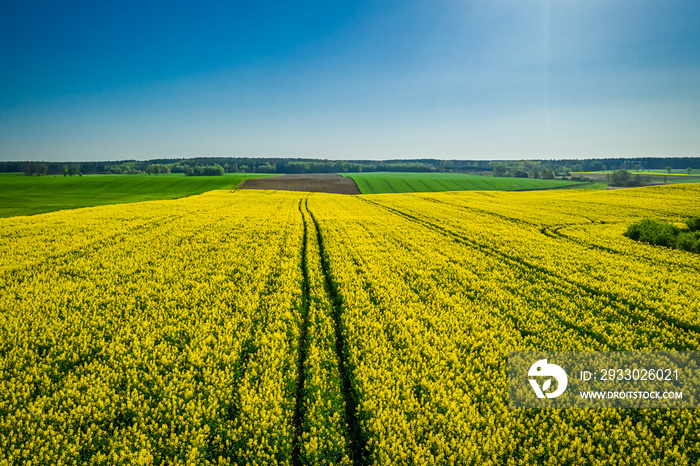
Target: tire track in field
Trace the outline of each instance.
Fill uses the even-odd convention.
[[[505,215],[483,209],[461,205],[427,197],[419,197],[423,200],[452,207],[467,212],[495,217],[513,224],[523,226],[527,226],[538,229],[541,234],[554,239],[564,239],[575,243],[585,248],[592,248],[615,254],[621,254],[621,252],[607,247],[598,245],[591,243],[585,243],[569,237],[558,231],[565,227],[585,225],[587,223],[574,223],[560,224],[547,226],[515,217]],[[585,217],[592,225],[596,222],[592,219]],[[547,189],[559,189],[557,188],[544,188]]]
[[[562,232],[562,229],[580,226],[585,226],[588,224],[559,224],[550,226],[542,226],[539,231],[546,236],[554,239],[566,241],[587,249],[593,249],[616,255],[629,255],[629,253],[604,246],[598,244],[590,243]],[[682,270],[695,271],[693,265],[683,261],[666,261],[665,263]],[[651,266],[655,266],[659,263],[651,258],[643,254],[634,254],[634,261],[643,262]],[[608,224],[615,224],[627,226],[628,222],[604,222]],[[595,224],[595,221],[589,219],[591,224]]]
[[[597,250],[618,257],[626,255],[625,252],[597,244],[587,242],[567,235],[559,230],[566,228],[596,224],[596,220],[586,216],[582,216],[589,223],[568,223],[552,225],[544,225],[478,208],[456,204],[433,198],[423,196],[419,199],[451,207],[468,212],[491,216],[510,222],[516,225],[535,228],[543,235],[556,240],[569,242],[588,250]],[[668,316],[648,306],[641,307],[637,304],[623,297],[618,293],[613,293],[612,300],[624,302],[628,308],[635,308],[639,307],[651,314],[656,318],[666,322],[674,327],[679,327],[685,331],[689,330],[700,334],[700,325],[684,322],[672,316]],[[652,266],[656,265],[655,261],[647,256],[634,254],[634,259]],[[669,264],[682,270],[692,270],[692,265],[682,262],[669,262]],[[636,322],[640,320],[639,316],[630,313],[624,309],[620,311]],[[577,284],[588,292],[597,289],[581,284]],[[602,221],[598,223],[624,223],[618,222]],[[571,284],[575,283],[561,276]]]
[[[445,201],[425,196],[420,196],[419,199],[434,203],[451,207],[471,213],[487,215],[495,217],[520,225],[525,225],[533,227],[539,227],[540,225],[529,221],[485,210],[469,206],[466,206]]]
[[[323,237],[317,220],[313,213],[308,209],[308,197],[304,202],[304,209],[312,220],[308,226],[312,226],[317,237],[318,248],[325,285],[325,290],[333,307],[332,314],[335,331],[335,346],[338,362],[338,367],[342,385],[341,389],[345,404],[345,422],[348,427],[348,443],[352,461],[354,466],[362,466],[366,464],[366,439],[362,432],[360,423],[357,417],[358,407],[358,395],[351,382],[354,378],[347,366],[347,355],[348,351],[342,330],[341,319],[342,302],[337,290],[337,284],[331,279],[329,257],[326,252]],[[306,229],[307,222],[304,218]]]
[[[650,317],[660,324],[672,331],[681,330],[685,336],[691,337],[691,341],[679,342],[664,341],[666,345],[678,351],[696,350],[698,345],[692,344],[692,339],[700,333],[700,325],[684,322],[672,316],[668,316],[657,310],[646,305],[631,301],[618,293],[603,291],[587,285],[573,281],[550,270],[521,258],[511,257],[495,248],[482,244],[442,226],[394,208],[383,205],[365,198],[357,198],[363,201],[384,209],[417,224],[452,238],[458,242],[492,256],[498,257],[505,262],[523,270],[531,269],[567,284],[574,289],[578,288],[584,291],[590,296],[602,300],[609,306],[635,323],[646,320]],[[556,319],[566,326],[578,331],[579,326],[567,321],[556,314]],[[558,292],[570,296],[571,292],[560,285],[552,282]],[[632,309],[644,311],[648,316],[641,315],[630,311]],[[597,335],[597,340],[601,343],[608,341],[601,335]],[[613,315],[605,319],[610,321],[618,317]],[[625,305],[628,309],[622,308],[620,304]],[[616,345],[612,344],[610,348],[615,349]],[[590,334],[587,328],[585,334]]]
[[[485,245],[478,243],[471,239],[461,235],[441,226],[407,213],[366,199],[361,199],[382,208],[392,213],[439,234],[446,236],[457,242],[470,248],[475,249],[484,254],[497,257],[507,263],[523,271],[527,269],[529,263],[513,258]],[[606,335],[600,335],[592,331],[565,319],[555,313],[548,316],[555,321],[555,322],[580,334],[591,338],[606,347],[610,347],[610,341]],[[509,313],[505,314],[523,338],[532,333],[522,328],[521,322]],[[532,264],[529,268],[560,278],[558,276],[551,274],[545,269]],[[571,296],[570,292],[559,285],[554,285],[557,291],[564,295]]]
[[[607,247],[581,241],[567,236],[559,231],[563,228],[573,226],[577,226],[580,224],[560,224],[562,225],[544,226],[540,227],[539,232],[551,239],[568,241],[578,245],[586,249],[595,249],[612,254],[620,255],[624,253]],[[643,257],[637,257],[638,261],[640,258],[647,262],[651,262],[649,260]]]
[[[555,314],[550,317],[556,322],[579,333],[590,337],[602,345],[607,346],[608,340],[587,329],[569,322]],[[530,337],[538,334],[523,327],[521,320],[509,312],[503,314],[512,325],[514,330],[523,338]],[[374,306],[379,306],[379,299],[375,289],[375,285],[366,278],[364,278],[365,286],[371,301]],[[411,282],[407,280],[406,284],[412,292],[419,296],[421,300],[425,298],[424,293],[419,289],[415,288]],[[364,265],[359,262],[363,259],[351,255],[350,257],[353,263],[358,270],[362,270]],[[438,251],[449,264],[458,265],[451,256],[440,251]],[[396,244],[402,247],[411,247],[407,243],[399,240]],[[496,301],[490,299],[489,301],[492,305],[496,306]],[[506,289],[510,293],[516,293],[515,289]],[[365,225],[361,224],[362,227],[369,232]],[[477,291],[473,288],[469,288],[472,292]],[[461,244],[466,244],[458,240]]]
[[[301,264],[303,277],[302,290],[302,320],[299,335],[299,359],[297,365],[297,369],[298,373],[297,377],[295,405],[293,419],[293,425],[295,434],[292,449],[292,465],[299,466],[302,464],[301,453],[301,448],[303,432],[303,398],[306,375],[306,363],[308,352],[308,340],[307,336],[308,328],[310,292],[309,285],[309,278],[307,254],[308,254],[308,227],[306,217],[302,209],[303,200],[300,200],[298,207],[303,223],[302,254]]]

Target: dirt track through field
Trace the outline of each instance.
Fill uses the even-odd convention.
[[[238,189],[246,189],[281,190],[293,191],[316,192],[347,194],[361,194],[359,189],[353,179],[334,174],[304,174],[302,175],[281,175],[268,178],[250,179],[246,180]]]

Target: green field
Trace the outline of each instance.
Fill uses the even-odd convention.
[[[472,190],[493,190],[504,191],[569,187],[591,187],[601,189],[604,185],[597,183],[593,187],[592,184],[558,180],[550,180],[504,177],[493,177],[460,173],[417,173],[395,172],[376,172],[374,173],[347,173],[342,176],[350,177],[355,181],[362,194],[421,192],[463,191]]]
[[[694,170],[689,176],[686,170],[672,170],[673,174],[669,174],[664,170],[650,170],[641,172],[635,171],[629,171],[633,175],[639,175],[644,183],[667,183],[671,184],[678,183],[696,183],[700,182],[700,170]],[[596,180],[605,180],[613,171],[599,171],[595,172],[572,172],[572,176],[581,176],[590,178]]]
[[[700,169],[693,169],[689,175],[686,169],[672,169],[670,175],[667,170],[661,169],[649,169],[644,171],[628,170],[631,174],[650,175],[661,175],[674,176],[678,175],[685,176],[700,176]],[[612,173],[616,170],[606,170],[604,171],[582,172],[576,172],[583,174],[605,174]]]
[[[21,174],[5,173],[0,175],[0,217],[9,217],[19,215],[30,215],[66,209],[133,202],[171,199],[184,197],[218,189],[234,189],[245,179],[271,175],[247,174],[228,174],[222,177],[187,177],[182,174],[158,175],[87,175],[80,177],[46,176],[40,177],[28,177]]]
[[[693,169],[689,175],[686,169],[672,169],[671,172],[672,175],[696,176],[700,176],[700,169]],[[665,175],[669,174],[667,170],[661,169],[651,169],[642,171],[629,170],[633,173],[638,174],[636,173],[643,174],[658,174]]]

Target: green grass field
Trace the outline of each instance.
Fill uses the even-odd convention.
[[[629,171],[634,175],[640,175],[644,183],[696,183],[700,182],[700,170],[694,170],[689,176],[686,170],[672,170],[673,174],[668,174],[668,172],[664,170],[650,170],[641,172],[633,171]],[[585,172],[572,172],[572,175],[587,177],[597,180],[605,180],[606,178],[612,171],[608,170],[609,171]]]
[[[414,192],[431,192],[481,190],[511,190],[542,189],[564,187],[584,187],[604,189],[604,184],[596,183],[582,183],[558,180],[548,180],[506,177],[493,177],[460,173],[416,173],[394,172],[375,172],[371,173],[347,173],[342,175],[353,178],[362,194],[368,194]]]
[[[647,175],[666,175],[670,176],[674,175],[691,176],[700,176],[700,169],[693,169],[689,175],[686,169],[672,169],[670,175],[667,170],[661,169],[650,169],[642,171],[631,170],[627,170],[634,174]],[[607,171],[579,172],[585,174],[589,173],[592,174],[604,174],[611,173],[615,170],[605,170]]]
[[[696,176],[700,176],[700,169],[693,169],[689,175],[686,169],[672,169],[671,172],[672,175]],[[658,174],[665,175],[669,174],[668,171],[661,169],[648,169],[650,170],[640,171],[631,170],[632,173],[647,174]]]
[[[38,177],[28,177],[21,174],[5,173],[0,175],[0,217],[8,217],[20,215],[30,215],[66,209],[112,204],[178,198],[197,194],[216,189],[234,189],[245,179],[271,175],[247,174],[227,174],[222,177],[187,177],[182,174],[158,175],[85,175],[81,177],[48,176]]]

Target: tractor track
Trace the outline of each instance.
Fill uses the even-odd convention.
[[[366,438],[363,434],[358,416],[358,401],[359,397],[352,383],[354,379],[348,366],[347,355],[349,351],[342,329],[342,300],[338,292],[337,285],[333,280],[331,275],[329,260],[324,241],[318,221],[315,216],[308,208],[308,197],[304,202],[304,208],[310,219],[309,223],[303,213],[306,234],[314,234],[308,230],[314,229],[317,239],[318,248],[316,252],[320,255],[325,291],[333,307],[332,314],[335,333],[335,347],[338,363],[338,368],[342,384],[341,389],[345,406],[344,418],[348,429],[348,443],[351,459],[354,466],[362,466],[366,464]]]
[[[363,201],[379,207],[408,220],[452,239],[457,242],[491,256],[497,257],[501,260],[522,270],[534,270],[552,278],[552,284],[560,293],[571,296],[571,292],[556,282],[562,282],[575,289],[580,289],[592,297],[603,300],[606,304],[634,322],[647,321],[647,316],[673,331],[681,330],[684,335],[692,337],[700,333],[700,325],[684,322],[672,316],[665,315],[659,311],[639,303],[633,302],[617,293],[603,291],[587,285],[573,281],[546,268],[530,262],[521,258],[514,258],[488,245],[482,244],[442,226],[394,208],[383,205],[365,198],[359,198]],[[677,342],[666,342],[678,351],[695,349],[696,345]],[[579,327],[557,315],[557,319],[566,326],[572,328]],[[642,311],[648,315],[646,316],[631,312],[630,309]],[[609,321],[620,320],[611,315],[605,319]],[[603,342],[601,335],[597,335],[596,341]]]

